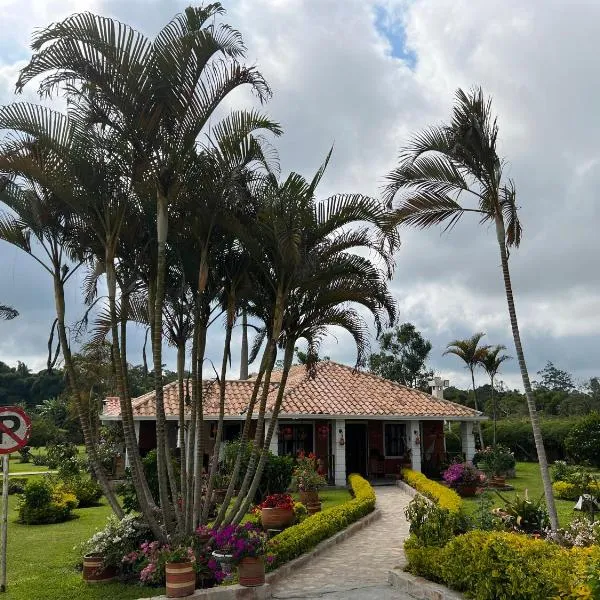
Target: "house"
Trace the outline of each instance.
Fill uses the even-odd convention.
[[[432,395],[332,361],[317,363],[315,375],[311,377],[304,366],[293,366],[290,372],[276,429],[270,447],[271,452],[295,456],[300,450],[315,453],[330,482],[344,486],[348,474],[354,472],[373,478],[396,476],[403,463],[418,471],[435,472],[445,459],[444,422],[460,421],[463,454],[467,460],[472,459],[475,449],[473,427],[476,422],[487,418],[471,408],[444,400],[442,381],[435,378]],[[255,382],[251,378],[246,380],[227,380],[225,388],[224,440],[234,440],[241,431]],[[155,418],[155,393],[150,392],[132,401],[136,433],[141,453],[156,447]],[[219,386],[215,380],[203,382],[203,399],[207,460],[212,451],[218,418]],[[169,443],[173,449],[177,447],[179,402],[178,383],[165,385],[164,398]],[[101,421],[106,422],[120,420],[119,398],[110,397],[105,400]],[[281,371],[274,371],[268,396],[266,419],[269,420],[279,385]]]

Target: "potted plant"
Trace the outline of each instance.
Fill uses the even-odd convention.
[[[317,491],[326,485],[326,479],[318,473],[316,457],[313,453],[307,455],[302,451],[298,454],[296,466],[293,472],[292,481],[292,489],[299,492],[301,503],[305,505],[310,515],[321,510],[321,506]]]
[[[474,465],[483,470],[487,474],[491,487],[505,487],[507,474],[514,468],[516,463],[513,453],[508,449],[498,444],[494,447],[487,447],[477,452],[474,457]]]
[[[463,497],[475,496],[478,487],[482,480],[482,474],[470,463],[466,462],[464,463],[455,463],[449,466],[447,470],[443,473],[443,479]]]
[[[260,510],[261,522],[265,531],[269,529],[282,529],[290,525],[294,522],[294,500],[289,494],[285,493],[268,495],[257,508]]]
[[[194,593],[196,585],[196,558],[193,549],[190,547],[181,546],[171,549],[166,545],[161,552],[161,561],[164,561],[165,567],[166,589],[166,596],[169,598],[178,598],[188,596]]]
[[[149,530],[138,518],[129,514],[120,521],[112,514],[108,519],[105,528],[98,531],[88,540],[80,545],[83,567],[82,573],[84,581],[91,583],[105,582],[114,579],[123,567],[123,557],[137,548],[140,542],[147,534]]]
[[[217,472],[214,476],[213,483],[213,502],[220,504],[224,501],[228,487],[230,482],[230,478],[229,474],[221,473]]]
[[[286,426],[281,429],[281,434],[284,440],[287,441],[291,441],[293,438],[293,431],[291,427],[290,426]]]
[[[247,522],[243,525],[231,526],[220,529],[214,535],[215,546],[218,550],[217,555],[231,557],[231,564],[237,565],[240,586],[253,587],[263,585],[265,580],[265,560],[270,561],[273,557],[267,556],[266,549],[267,538],[264,532],[251,522]]]

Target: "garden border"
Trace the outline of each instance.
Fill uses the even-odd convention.
[[[465,596],[440,584],[434,583],[426,579],[408,573],[397,568],[388,572],[388,582],[392,587],[401,591],[416,599],[439,600],[463,600]]]

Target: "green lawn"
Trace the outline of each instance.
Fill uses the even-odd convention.
[[[31,462],[27,463],[21,463],[19,454],[13,454],[10,456],[9,467],[9,474],[13,475],[18,476],[19,473],[28,472],[42,472],[50,470],[47,466],[41,466],[35,465]]]
[[[75,547],[94,533],[96,529],[102,528],[111,510],[106,504],[91,508],[78,509],[73,512],[78,518],[61,524],[31,526],[21,525],[15,522],[17,496],[10,496],[9,501],[10,505],[8,538],[8,592],[2,595],[2,600],[45,600],[57,598],[64,600],[130,600],[164,593],[164,589],[118,584],[87,585],[83,583],[80,573],[74,568],[78,557]]]
[[[513,498],[517,492],[522,497],[525,490],[528,490],[528,494],[531,499],[537,499],[543,495],[543,491],[541,477],[538,463],[517,463],[516,470],[516,477],[506,481],[516,489],[514,491],[500,492],[506,498]],[[581,513],[572,510],[576,501],[571,501],[556,499],[557,510],[560,524],[563,525],[567,523],[576,515]],[[464,498],[464,504],[466,509],[469,513],[475,510],[477,503],[477,498]],[[502,507],[503,503],[496,493],[492,493],[492,497],[497,507]]]
[[[322,510],[324,510],[351,500],[351,496],[349,492],[346,488],[326,488],[319,491],[319,495],[322,505]],[[292,495],[296,501],[299,501],[299,494],[292,494]]]

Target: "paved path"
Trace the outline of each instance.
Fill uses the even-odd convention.
[[[403,542],[408,535],[408,525],[404,516],[404,509],[412,499],[395,486],[375,488],[377,499],[377,506],[382,512],[381,518],[312,560],[289,577],[273,585],[271,597],[283,600],[302,599],[306,600],[323,599],[328,600],[339,599],[408,600],[408,597],[387,584],[388,569],[405,564]]]

